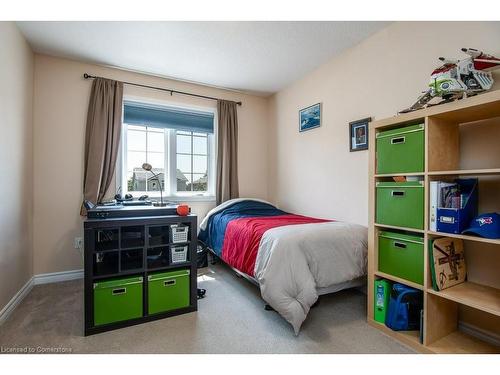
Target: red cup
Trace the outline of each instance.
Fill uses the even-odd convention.
[[[187,205],[178,205],[177,210],[176,210],[178,215],[181,216],[187,216],[189,213],[189,206]]]

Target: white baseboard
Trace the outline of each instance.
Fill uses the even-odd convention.
[[[64,271],[62,272],[48,273],[36,275],[33,277],[33,281],[34,285],[38,285],[58,282],[69,281],[84,278],[84,273],[83,268],[79,270]]]
[[[84,277],[84,270],[73,270],[71,271],[67,271],[35,275],[30,279],[28,281],[0,311],[0,325],[4,323],[15,309],[29,293],[35,285],[38,285],[80,279]]]
[[[29,293],[32,289],[34,284],[33,283],[33,277],[28,280],[28,281],[14,296],[0,312],[0,325],[3,324],[14,310],[22,301]]]

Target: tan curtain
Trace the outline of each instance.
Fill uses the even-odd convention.
[[[101,202],[111,183],[115,170],[121,133],[122,117],[123,83],[107,79],[95,78],[92,85],[87,116],[85,144],[85,156],[83,192],[84,200],[88,200],[95,204]],[[81,215],[86,215],[86,211],[82,203]]]
[[[238,174],[237,160],[238,138],[237,103],[229,101],[218,100],[217,106],[218,112],[218,130],[217,139],[218,143],[217,152],[217,160],[216,199],[217,205],[227,200],[239,197]]]

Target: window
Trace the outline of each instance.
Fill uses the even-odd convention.
[[[176,131],[176,159],[177,163],[176,168],[178,174],[177,179],[177,191],[208,191],[208,134],[204,133]]]
[[[159,196],[159,190],[162,189],[164,196],[170,199],[193,197],[214,197],[214,177],[212,172],[214,168],[214,113],[161,106],[125,101],[124,108],[124,118],[121,149],[121,180],[122,194],[129,193],[135,196],[146,194],[153,198]],[[143,163],[148,163],[152,165],[152,171],[147,171],[142,168]]]
[[[163,190],[165,190],[165,181],[167,176],[165,166],[165,148],[165,130],[161,129],[142,126],[125,125],[127,130],[125,132],[127,145],[126,154],[127,192],[144,192],[159,191],[159,185],[158,180],[160,181]],[[150,163],[153,167],[153,172],[159,176],[157,180],[152,173],[141,168],[143,163]]]

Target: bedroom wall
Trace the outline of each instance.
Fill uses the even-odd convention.
[[[82,196],[83,166],[85,123],[91,83],[81,77],[85,72],[115,79],[165,87],[243,102],[238,110],[239,122],[239,175],[241,196],[267,198],[267,136],[268,132],[267,99],[235,92],[155,77],[96,65],[36,54],[35,58],[34,147],[34,242],[34,274],[82,269],[81,255],[73,248],[74,236],[82,236],[83,226],[79,212]],[[216,102],[177,95],[126,86],[125,95],[168,101],[172,103],[188,104],[198,106],[215,106]],[[191,202],[189,206],[202,218],[216,202]]]
[[[0,195],[3,199],[0,212],[0,311],[29,280],[33,276],[32,257],[32,188],[33,158],[32,151],[33,133],[32,124],[33,80],[33,53],[23,37],[12,22],[0,22],[0,111],[2,119],[0,123],[0,172],[1,178]]]
[[[306,76],[270,98],[269,183],[269,198],[283,209],[319,217],[334,218],[366,225],[368,221],[368,151],[349,152],[349,122],[367,117],[379,119],[394,115],[400,110],[409,106],[425,88],[431,71],[439,64],[438,57],[443,56],[453,58],[463,56],[459,48],[466,47],[482,49],[486,52],[499,55],[500,22],[396,22],[366,40],[331,60]],[[302,133],[298,132],[298,110],[322,101],[322,127]],[[500,88],[500,74],[497,70],[495,88]]]

